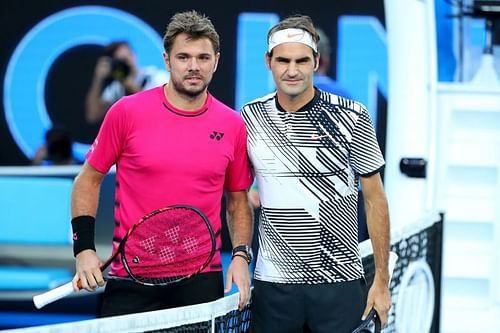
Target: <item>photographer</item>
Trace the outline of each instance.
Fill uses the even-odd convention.
[[[163,84],[168,81],[168,75],[166,71],[157,69],[153,66],[149,66],[144,68],[139,68],[136,62],[135,56],[128,42],[124,41],[115,41],[105,47],[105,56],[98,58],[91,85],[86,98],[86,106],[85,115],[87,122],[93,124],[101,121],[111,105],[123,96],[128,95]]]

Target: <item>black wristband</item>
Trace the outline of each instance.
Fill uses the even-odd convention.
[[[76,257],[78,253],[88,249],[96,250],[94,238],[95,234],[95,218],[92,216],[79,216],[72,219],[71,223],[73,232],[73,248],[74,256]]]

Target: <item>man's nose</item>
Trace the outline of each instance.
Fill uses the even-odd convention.
[[[189,63],[189,69],[192,70],[197,70],[199,69],[199,65],[197,59],[195,57],[191,57],[193,58],[190,58]]]

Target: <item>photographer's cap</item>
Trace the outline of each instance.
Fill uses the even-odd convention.
[[[302,29],[293,28],[289,28],[274,32],[269,38],[268,43],[269,44],[268,49],[269,53],[275,47],[281,44],[291,42],[301,43],[306,45],[310,47],[317,53],[317,45],[314,41],[310,33]]]

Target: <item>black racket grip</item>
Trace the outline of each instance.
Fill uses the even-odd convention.
[[[373,308],[372,308],[365,319],[362,322],[357,328],[351,332],[354,333],[371,333],[371,331],[369,328],[372,321],[374,322],[375,326],[375,328],[374,333],[380,333],[381,331],[381,323],[377,313],[375,309]]]

